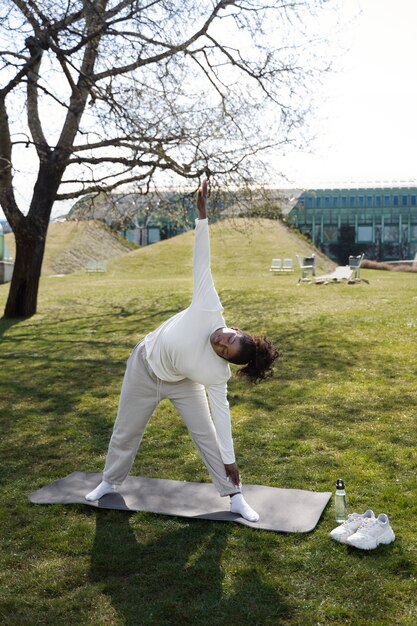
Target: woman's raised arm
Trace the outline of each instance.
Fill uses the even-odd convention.
[[[201,184],[198,190],[197,199],[197,206],[199,215],[199,219],[207,219],[207,214],[206,207],[207,203],[208,183],[207,179],[204,179]]]

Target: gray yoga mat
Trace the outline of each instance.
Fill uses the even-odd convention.
[[[251,527],[270,531],[291,532],[310,532],[315,528],[325,507],[331,496],[331,492],[314,492],[296,489],[286,489],[248,484],[244,485],[243,492],[246,499],[261,517],[257,523],[250,522],[229,511],[229,497],[221,498],[212,483],[197,483],[129,476],[120,488],[118,493],[105,495],[97,502],[87,502],[84,496],[98,485],[102,478],[102,474],[93,474],[74,472],[66,477],[56,481],[30,494],[29,501],[34,504],[68,504],[81,503],[98,508],[134,511],[143,511],[189,518],[236,522]]]

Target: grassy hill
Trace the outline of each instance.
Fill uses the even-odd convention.
[[[213,251],[214,267],[221,266],[221,272],[232,273],[240,272],[244,266],[246,274],[269,267],[272,257],[287,257],[295,259],[296,252],[305,257],[313,252],[317,253],[319,270],[327,270],[335,266],[331,261],[308,244],[306,240],[277,221],[236,219],[223,221],[212,226]],[[100,222],[70,222],[50,223],[48,231],[42,274],[46,276],[53,274],[68,274],[84,269],[89,260],[109,259],[122,256],[132,251],[133,246],[112,231]],[[140,266],[156,278],[164,273],[176,275],[178,269],[191,267],[189,248],[192,244],[192,231],[185,234],[136,251],[140,259]],[[128,272],[137,265],[136,255],[130,256],[114,265],[115,271],[121,269]],[[5,239],[11,255],[15,258],[15,246],[13,234],[8,234]]]
[[[415,274],[363,270],[370,284],[297,285],[298,275],[272,276],[269,271],[271,258],[310,253],[307,244],[275,222],[241,222],[218,223],[211,227],[213,272],[228,322],[250,332],[265,333],[283,350],[274,377],[252,388],[233,377],[228,385],[235,445],[243,483],[322,491],[332,491],[338,476],[345,479],[350,511],[364,512],[368,508],[389,514],[397,538],[394,543],[366,553],[333,542],[327,534],[336,525],[331,502],[314,532],[300,535],[261,532],[231,524],[93,509],[86,506],[31,506],[27,494],[74,471],[101,472],[114,420],[125,364],[133,345],[165,319],[189,304],[192,286],[191,270],[192,232],[109,260],[107,274],[76,273],[42,277],[38,314],[25,321],[0,320],[0,472],[2,497],[0,503],[0,623],[10,626],[34,625],[149,626],[174,624],[324,626],[414,626],[417,622],[416,604],[417,554],[415,546],[417,433],[415,429],[417,296]],[[164,400],[153,415],[131,473],[136,475],[206,482],[209,477],[178,414]],[[9,285],[0,285],[0,307],[4,306]],[[329,262],[320,256],[319,269],[327,272]]]
[[[68,274],[84,268],[90,260],[98,260],[111,258],[127,252],[132,249],[131,245],[122,238],[118,236],[103,224],[98,222],[77,222],[54,222],[49,225],[42,274],[46,275],[57,274]],[[15,258],[15,243],[13,234],[8,234],[5,239],[12,257]]]
[[[268,220],[253,220],[237,219],[218,222],[211,226],[212,273],[222,276],[247,277],[256,279],[262,273],[269,270],[272,258],[277,257],[292,257],[296,268],[295,254],[307,256],[315,252],[318,258],[318,271],[326,271],[334,267],[334,263],[316,250],[303,238],[278,221]],[[146,271],[147,277],[156,279],[168,275],[174,276],[192,268],[192,257],[190,250],[193,244],[193,234],[191,231],[182,235],[136,251],[126,257],[115,260],[112,265],[115,271],[123,270],[129,272],[133,266],[139,266]]]

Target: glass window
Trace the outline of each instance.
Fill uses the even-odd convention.
[[[408,198],[407,195],[403,195],[402,198],[402,206],[407,206],[408,202]]]
[[[386,207],[390,206],[391,202],[390,201],[390,195],[385,195],[384,198],[384,206]]]
[[[360,242],[372,242],[372,240],[373,230],[372,225],[359,225],[357,231],[357,241]]]
[[[399,197],[398,195],[394,195],[393,198],[393,204],[394,206],[398,206],[399,202]]]
[[[160,229],[156,227],[148,227],[148,242],[149,244],[153,243],[158,242],[161,240],[160,231]]]
[[[338,239],[338,230],[337,225],[329,224],[327,224],[323,226],[323,241],[330,242],[336,242]]]
[[[320,208],[321,206],[321,197],[316,197],[316,208]]]
[[[361,208],[363,208],[364,204],[364,197],[362,196],[358,196],[358,206]]]
[[[342,208],[346,208],[347,206],[347,198],[346,196],[342,196],[341,200],[342,204]]]
[[[303,206],[304,208],[305,202],[305,198],[301,197],[300,197],[298,201],[299,205]]]
[[[313,208],[313,197],[309,196],[307,199],[307,207],[309,208]]]
[[[349,204],[350,208],[354,208],[355,206],[355,196],[350,196],[349,200]]]
[[[399,229],[398,225],[391,224],[385,224],[384,227],[384,242],[398,242],[399,240]]]
[[[333,208],[337,208],[338,206],[338,197],[336,196],[334,196],[332,200]]]
[[[327,196],[325,198],[325,206],[326,208],[330,208],[330,198],[331,197]]]
[[[377,207],[381,207],[382,205],[381,200],[381,196],[377,195],[376,197],[375,195],[375,206]]]
[[[416,224],[412,224],[411,226],[410,235],[410,239],[413,241],[417,241],[417,226]]]
[[[411,206],[416,206],[417,204],[417,196],[415,195],[411,195]]]
[[[372,200],[373,200],[372,196],[367,196],[367,207],[369,207],[369,208],[373,206],[373,204]]]

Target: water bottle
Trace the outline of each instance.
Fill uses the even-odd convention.
[[[347,517],[347,508],[346,493],[343,479],[338,479],[336,483],[335,502],[335,513],[336,521],[340,523],[344,522]]]

